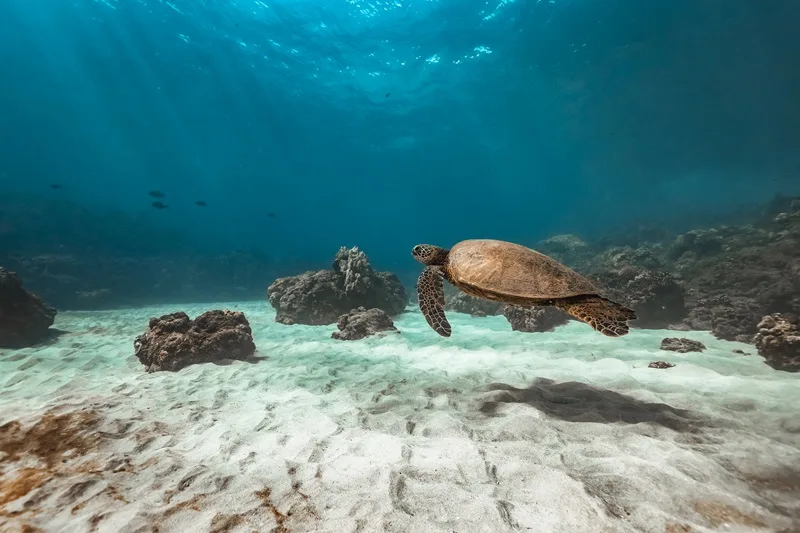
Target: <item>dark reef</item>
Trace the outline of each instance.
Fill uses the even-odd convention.
[[[256,349],[252,337],[252,332],[248,321],[244,314],[238,311],[222,310],[211,310],[192,320],[182,311],[150,319],[147,332],[137,337],[134,342],[135,354],[148,372],[163,371],[176,371],[193,364],[219,361],[227,359],[245,360],[252,356]]]
[[[10,272],[0,266],[0,348],[10,348],[17,349],[31,346],[43,340],[49,333],[49,329],[53,324],[57,311],[43,302],[40,298],[25,290],[19,277],[15,272]]]
[[[592,280],[610,296],[635,308],[640,318],[632,323],[633,327],[664,328],[679,330],[710,330],[717,338],[753,343],[762,317],[776,313],[800,314],[800,199],[777,197],[758,216],[740,226],[728,225],[694,230],[670,237],[658,232],[659,241],[642,240],[623,246],[612,246],[608,240],[590,244],[573,235],[556,236],[540,242],[533,247],[561,261]]]
[[[392,316],[402,313],[408,303],[408,292],[394,273],[374,271],[365,254],[356,247],[349,249],[342,247],[335,256],[332,269],[312,271],[297,275],[277,279],[269,286],[268,293],[269,302],[276,311],[276,321],[285,324],[326,325],[336,323],[340,316],[360,307],[367,309],[377,308]]]

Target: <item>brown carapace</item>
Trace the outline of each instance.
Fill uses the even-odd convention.
[[[524,307],[537,306],[555,306],[589,325],[598,332],[610,337],[624,336],[629,332],[628,321],[638,318],[634,310],[602,296],[597,288],[588,280],[568,267],[541,253],[515,243],[486,239],[460,241],[449,250],[428,244],[417,245],[412,250],[412,256],[426,266],[418,278],[417,289],[420,308],[428,323],[439,335],[450,337],[452,329],[446,317],[443,280],[447,281],[463,292],[475,297]]]

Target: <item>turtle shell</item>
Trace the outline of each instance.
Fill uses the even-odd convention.
[[[566,266],[541,253],[518,244],[502,241],[485,239],[463,240],[451,248],[447,261],[447,270],[453,284],[465,292],[476,296],[510,302],[525,300],[536,301],[563,298],[573,296],[599,294],[599,290],[588,280]]]

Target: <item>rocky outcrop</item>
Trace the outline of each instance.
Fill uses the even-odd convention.
[[[192,320],[182,311],[150,319],[148,331],[135,339],[134,346],[136,356],[149,372],[162,371],[176,371],[192,364],[212,362],[228,359],[244,360],[252,356],[256,349],[252,337],[252,332],[248,321],[242,312],[226,310],[211,310]]]
[[[41,299],[25,290],[19,277],[16,273],[8,271],[0,266],[0,348],[8,348],[17,349],[31,346],[43,340],[49,333],[49,328],[53,325],[57,310],[43,303]]]
[[[701,352],[705,350],[706,348],[704,344],[700,342],[685,338],[666,338],[661,341],[660,348],[662,350],[672,351],[680,353]]]
[[[332,338],[340,340],[358,340],[370,336],[385,332],[392,332],[399,333],[388,314],[382,310],[377,308],[367,309],[361,307],[341,316],[338,319],[337,326],[339,330],[332,333]]]
[[[276,322],[287,324],[326,325],[336,323],[339,317],[353,309],[361,307],[368,309],[378,308],[392,316],[402,313],[408,302],[408,294],[396,275],[389,272],[377,272],[370,265],[365,254],[356,247],[349,249],[342,247],[336,255],[331,270],[310,271],[299,275],[281,278],[274,281],[268,289],[269,302],[276,311]]]
[[[674,367],[675,365],[671,363],[664,361],[655,361],[648,364],[649,369],[650,368],[657,369],[666,369]]]
[[[475,316],[489,316],[502,314],[504,304],[474,297],[457,290],[448,295],[446,302],[446,310],[451,311],[468,314]]]
[[[724,293],[709,297],[696,299],[685,322],[692,329],[709,331],[716,337],[720,339],[749,343],[753,343],[753,337],[757,330],[758,318],[761,314],[763,307],[750,298],[730,297]]]
[[[563,234],[554,236],[538,242],[534,248],[538,251],[553,258],[575,269],[580,268],[592,259],[594,255],[590,246],[583,240],[577,236],[570,234]]]
[[[675,323],[681,322],[686,315],[684,290],[669,272],[652,270],[627,264],[615,269],[608,269],[592,276],[598,286],[606,296],[635,310],[639,318],[632,324],[638,328],[659,329],[666,328]]]
[[[687,289],[690,312],[686,322],[693,329],[710,329],[718,338],[752,343],[762,316],[777,313],[800,313],[800,215],[797,199],[786,199],[778,206],[789,210],[777,215],[771,214],[758,225],[724,226],[703,230],[696,230],[680,236],[669,246],[671,267]]]
[[[764,316],[758,325],[758,332],[755,336],[755,344],[760,355],[764,357],[767,364],[777,370],[792,372],[800,372],[800,321],[796,316],[775,314]]]
[[[504,315],[511,325],[512,330],[526,332],[545,332],[554,330],[558,326],[565,324],[572,318],[569,315],[552,306],[530,307],[522,307],[507,305],[503,310]]]

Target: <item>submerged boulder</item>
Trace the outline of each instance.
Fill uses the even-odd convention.
[[[693,329],[710,331],[716,338],[747,343],[752,343],[759,319],[763,314],[763,307],[751,298],[731,297],[724,294],[718,294],[710,297],[696,299],[688,316],[684,322]]]
[[[252,337],[252,332],[248,321],[242,312],[226,310],[213,310],[204,313],[192,321],[185,312],[178,312],[150,319],[148,331],[135,339],[134,346],[136,356],[149,372],[162,371],[176,371],[192,364],[212,362],[228,359],[244,360],[252,356],[256,349]]]
[[[332,338],[340,340],[357,340],[384,332],[392,332],[399,333],[395,327],[392,320],[383,310],[375,308],[371,309],[367,309],[361,307],[341,316],[338,319],[337,326],[339,330],[332,333]]]
[[[758,332],[755,336],[755,343],[759,354],[764,357],[767,364],[777,370],[792,372],[800,372],[800,321],[796,316],[776,314],[764,316],[758,326]]]
[[[674,367],[675,365],[669,362],[663,361],[655,361],[648,364],[649,369],[650,368],[659,369],[666,369]]]
[[[478,298],[472,296],[458,290],[447,295],[446,302],[446,310],[451,311],[468,314],[475,316],[485,316],[498,315],[502,313],[504,304]]]
[[[340,316],[360,307],[367,309],[377,308],[392,316],[402,313],[408,303],[408,294],[395,273],[375,271],[369,263],[365,254],[356,247],[349,249],[342,247],[335,256],[332,269],[306,272],[302,274],[276,279],[268,289],[268,300],[276,312],[276,322],[287,324],[326,325],[336,323]]]
[[[558,326],[565,324],[572,318],[569,315],[552,306],[545,306],[523,307],[506,305],[503,310],[504,315],[511,325],[512,330],[526,332],[545,332],[554,330]]]
[[[637,328],[661,329],[682,321],[686,314],[686,310],[683,287],[677,282],[669,272],[648,269],[627,264],[619,268],[606,270],[593,276],[598,285],[612,299],[634,309],[639,317],[634,323]]]
[[[685,338],[666,338],[661,341],[660,348],[662,350],[672,351],[680,353],[701,352],[706,349],[705,345],[701,342]]]
[[[53,325],[57,310],[43,303],[41,299],[25,290],[19,277],[16,273],[8,271],[0,266],[0,348],[8,348],[17,349],[31,346],[43,340],[49,333],[49,328]]]

